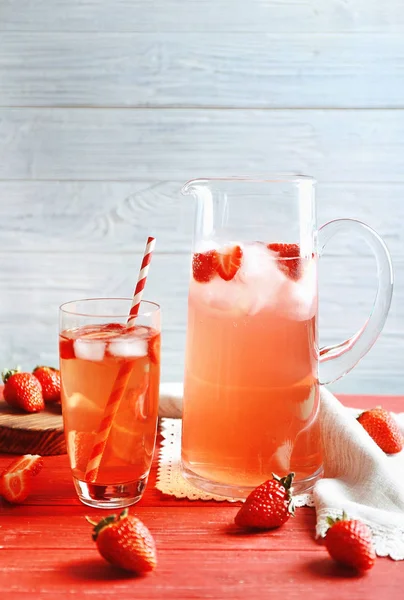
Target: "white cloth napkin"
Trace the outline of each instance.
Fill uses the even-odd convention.
[[[377,446],[355,418],[360,411],[346,408],[326,389],[322,387],[320,408],[324,461],[324,477],[315,484],[312,498],[308,495],[299,497],[298,505],[315,505],[317,518],[316,531],[318,537],[324,536],[327,529],[326,516],[339,517],[344,510],[349,517],[359,519],[366,523],[372,531],[376,552],[379,556],[389,556],[396,560],[404,560],[404,451],[394,456],[388,456]],[[182,383],[161,384],[159,416],[164,417],[163,432],[164,440],[160,458],[160,466],[157,486],[162,492],[192,499],[224,499],[200,492],[183,479],[180,473],[180,423],[173,420],[181,417],[183,389]],[[394,415],[404,435],[404,413]]]

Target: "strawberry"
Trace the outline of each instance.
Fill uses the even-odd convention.
[[[194,253],[192,263],[193,276],[196,281],[202,283],[207,283],[214,277],[215,273],[215,268],[216,250],[211,250],[204,253]]]
[[[404,439],[396,422],[389,412],[379,406],[370,410],[363,412],[357,419],[367,432],[381,449],[388,454],[394,454],[399,452],[403,449]]]
[[[56,369],[51,367],[41,366],[37,366],[33,371],[33,373],[40,383],[41,384],[42,392],[45,403],[49,403],[60,402],[60,372]]]
[[[25,500],[31,491],[31,479],[39,473],[43,466],[43,460],[41,456],[28,454],[14,460],[2,473],[0,477],[0,494],[8,501],[12,503],[19,503]]]
[[[95,436],[95,432],[88,432],[72,430],[68,433],[67,442],[68,450],[71,462],[72,469],[77,469],[85,472],[90,454],[94,445]]]
[[[18,369],[12,370],[5,369],[2,374],[2,378],[4,383],[3,396],[6,402],[11,406],[25,411],[30,413],[39,412],[45,408],[41,385],[38,380],[33,374],[26,372],[20,373]]]
[[[353,568],[359,571],[366,571],[373,567],[376,559],[376,555],[373,547],[370,528],[359,520],[349,520],[344,512],[341,519],[333,519],[329,517],[327,520],[330,526],[325,537],[325,545],[331,557],[338,562],[342,564]]]
[[[237,273],[241,265],[243,254],[241,247],[238,245],[226,248],[220,252],[216,252],[213,259],[214,265],[216,271],[222,279],[229,281],[233,279]]]
[[[280,526],[286,522],[294,511],[291,493],[291,489],[294,473],[290,473],[287,477],[280,478],[273,473],[273,479],[265,482],[252,491],[239,511],[236,515],[235,522],[238,526],[245,528],[262,529],[272,529]]]
[[[128,331],[133,328],[129,328],[125,325],[120,323],[109,323],[102,326],[104,332],[109,332],[116,333],[117,335],[125,331]]]
[[[298,244],[271,243],[267,245],[268,249],[278,254],[279,258],[279,266],[284,273],[290,278],[295,281],[299,279],[301,275],[301,270],[300,249]]]
[[[109,562],[113,565],[138,574],[143,574],[154,569],[157,563],[156,551],[154,539],[148,529],[138,518],[128,515],[128,510],[126,509],[121,512],[119,516],[111,515],[101,520],[98,524],[94,522],[87,517],[88,522],[94,525],[93,538],[101,555]]]
[[[74,347],[74,341],[73,339],[61,338],[59,344],[59,350],[60,358],[63,359],[73,359],[75,358]]]
[[[152,363],[157,364],[159,363],[160,359],[161,337],[159,333],[157,333],[150,338],[148,344],[148,355]]]

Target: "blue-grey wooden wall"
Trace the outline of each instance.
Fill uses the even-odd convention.
[[[69,299],[94,295],[130,295],[146,235],[153,232],[158,238],[158,247],[148,285],[148,295],[162,304],[164,312],[164,380],[181,378],[192,206],[177,193],[182,182],[191,177],[292,171],[314,175],[318,179],[319,221],[341,216],[363,218],[383,235],[392,253],[396,274],[395,294],[388,323],[376,346],[353,372],[333,387],[345,391],[404,393],[404,8],[402,0],[40,0],[0,0],[0,365],[19,363],[28,368],[39,362],[57,362],[57,305]],[[375,289],[374,262],[360,240],[342,239],[332,244],[321,268],[321,342],[337,341],[354,332],[370,311]]]

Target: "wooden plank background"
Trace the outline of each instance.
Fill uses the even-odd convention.
[[[362,218],[382,234],[391,250],[396,274],[395,292],[390,316],[380,340],[355,370],[332,387],[347,392],[402,394],[404,387],[404,14],[400,0],[328,0],[251,0],[243,3],[232,0],[126,0],[2,0],[0,10],[0,366],[57,361],[57,305],[76,296],[130,294],[146,234],[155,233],[159,243],[148,285],[149,295],[162,304],[164,314],[163,379],[182,377],[186,300],[193,209],[191,201],[179,195],[183,181],[194,176],[263,175],[276,171],[294,171],[314,175],[318,180],[319,222],[342,216]],[[375,265],[361,241],[343,238],[331,243],[321,265],[321,343],[335,342],[355,332],[370,311],[375,289]]]

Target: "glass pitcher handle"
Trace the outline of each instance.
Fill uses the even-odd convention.
[[[364,223],[351,219],[338,219],[325,224],[319,229],[318,236],[319,254],[321,255],[325,246],[332,237],[339,232],[347,232],[351,231],[362,236],[366,242],[372,249],[376,259],[378,276],[378,288],[371,313],[367,320],[360,330],[350,338],[339,344],[320,348],[320,374],[319,379],[321,384],[328,384],[348,373],[370,349],[378,337],[385,323],[390,307],[393,288],[393,275],[392,264],[389,252],[384,242],[376,232]]]

